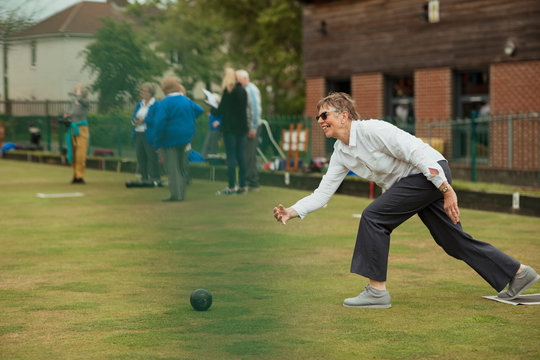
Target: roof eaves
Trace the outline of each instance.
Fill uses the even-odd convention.
[[[9,42],[17,41],[32,40],[36,39],[57,38],[94,38],[95,36],[94,34],[84,33],[60,33],[55,33],[39,34],[20,36],[10,37]]]

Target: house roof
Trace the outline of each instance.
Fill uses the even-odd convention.
[[[107,3],[102,3],[90,1],[82,1],[57,13],[34,25],[14,35],[12,38],[30,37],[48,35],[75,34],[84,34],[93,35],[103,24],[100,18],[111,17],[117,20],[127,19],[122,10],[123,1],[108,0]],[[120,3],[120,5],[115,4]]]

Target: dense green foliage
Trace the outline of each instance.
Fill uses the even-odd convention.
[[[268,104],[268,112],[285,114],[290,113],[302,113],[304,109],[304,81],[302,71],[302,5],[300,1],[292,0],[245,0],[241,1],[233,0],[224,0],[217,2],[208,0],[209,4],[219,5],[216,11],[221,11],[227,20],[228,27],[231,32],[231,51],[229,55],[234,64],[248,68],[252,73],[252,77],[260,84]]]
[[[157,48],[167,56],[176,73],[189,90],[196,81],[201,81],[206,84],[220,84],[224,65],[245,69],[250,73],[252,81],[260,88],[263,99],[264,113],[299,114],[304,112],[304,82],[302,72],[302,51],[301,47],[302,7],[300,2],[293,0],[226,0],[222,1],[204,0],[180,0],[169,2],[156,0],[133,5],[129,11],[151,33],[155,35],[155,41],[159,44]]]
[[[145,81],[150,81],[155,77],[161,75],[165,68],[165,62],[152,51],[148,45],[148,41],[144,39],[140,32],[136,32],[128,22],[119,23],[111,19],[104,19],[104,25],[96,32],[96,41],[87,46],[85,53],[86,57],[85,66],[97,75],[96,80],[92,86],[94,90],[99,92],[100,111],[105,112],[116,107],[120,107],[127,101],[137,98],[139,84]]]

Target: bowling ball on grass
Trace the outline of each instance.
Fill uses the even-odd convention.
[[[205,311],[209,309],[212,303],[212,296],[210,292],[204,289],[198,289],[192,292],[190,299],[190,302],[193,308],[198,311]]]

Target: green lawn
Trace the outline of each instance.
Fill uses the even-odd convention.
[[[327,208],[282,227],[272,217],[272,207],[281,202],[287,206],[309,192],[268,187],[245,196],[216,197],[215,192],[226,184],[194,179],[184,203],[164,203],[159,200],[168,196],[168,189],[126,189],[123,183],[134,175],[87,169],[86,186],[70,185],[71,169],[67,167],[0,160],[0,359],[383,359],[534,359],[540,357],[540,306],[511,306],[481,298],[496,293],[465,264],[446,255],[435,243],[416,216],[393,232],[388,282],[393,308],[385,310],[343,308],[343,298],[358,295],[367,281],[348,272],[359,221],[351,215],[360,213],[370,200],[336,194]],[[462,219],[465,230],[540,270],[540,222],[537,218],[462,209]],[[213,305],[208,312],[195,312],[188,303],[191,292],[197,288],[206,288],[213,293]],[[35,194],[77,192],[85,193],[81,198],[39,198]],[[540,292],[540,283],[527,292]]]

